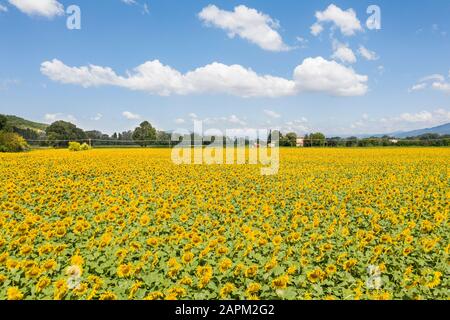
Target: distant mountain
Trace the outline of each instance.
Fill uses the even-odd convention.
[[[449,135],[450,133],[450,123],[430,128],[421,129],[409,131],[398,131],[389,133],[381,134],[359,134],[355,135],[356,137],[361,139],[364,138],[374,137],[379,138],[386,136],[400,138],[412,137],[419,136],[425,134],[431,133],[443,135]]]
[[[46,124],[31,121],[12,115],[5,115],[7,118],[7,122],[10,126],[15,127],[21,129],[30,129],[39,132],[45,131],[45,129],[49,126]]]
[[[420,135],[432,133],[436,134],[445,135],[450,134],[450,123],[430,128],[421,129],[405,132],[399,132],[388,134],[390,135],[398,138],[402,138],[418,136]]]

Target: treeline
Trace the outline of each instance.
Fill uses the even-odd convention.
[[[345,138],[339,137],[327,137],[322,133],[318,132],[302,136],[292,132],[284,135],[280,133],[279,136],[279,142],[280,146],[295,147],[295,146],[308,147],[357,147],[392,146],[450,146],[450,135],[442,135],[429,133],[417,136],[402,138],[398,138],[390,136],[360,138],[353,136]]]
[[[100,131],[96,130],[85,131],[70,122],[62,121],[56,121],[47,127],[44,132],[39,133],[29,129],[25,130],[17,128],[12,129],[25,138],[31,145],[38,146],[67,147],[70,141],[76,141],[82,143],[86,143],[91,146],[126,145],[137,145],[141,146],[160,145],[169,145],[171,135],[166,132],[157,130],[147,121],[142,122],[139,126],[132,130],[115,133],[111,135],[105,134]]]
[[[70,122],[62,121],[57,121],[46,127],[45,130],[25,129],[11,125],[5,116],[0,115],[0,151],[22,151],[27,149],[28,145],[48,147],[67,147],[70,141],[75,141],[93,146],[162,146],[172,146],[176,144],[171,141],[171,133],[157,130],[148,121],[144,121],[133,130],[118,132],[109,135],[97,130],[85,131]],[[414,137],[398,138],[389,136],[361,138],[353,137],[327,137],[322,133],[318,132],[304,135],[298,135],[293,132],[283,134],[275,130],[270,132],[267,143],[271,143],[273,134],[278,133],[280,146],[285,147],[360,147],[383,146],[450,146],[450,135],[426,134]],[[191,141],[202,141],[201,144],[208,145],[217,139],[211,136],[205,141],[204,137],[191,133]],[[244,145],[259,145],[259,140],[251,140],[247,138]],[[234,141],[227,137],[223,137],[224,144],[228,141]]]

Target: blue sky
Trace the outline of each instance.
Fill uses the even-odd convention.
[[[205,120],[205,126],[216,128],[274,128],[301,133],[316,131],[341,135],[387,132],[423,128],[450,122],[450,2],[444,0],[424,1],[247,1],[102,0],[44,0],[40,7],[30,0],[0,0],[0,113],[15,114],[29,119],[48,123],[58,119],[70,120],[85,129],[98,129],[107,133],[131,129],[144,119],[161,129],[192,128],[192,119]],[[81,8],[81,30],[70,30],[65,26],[68,15],[63,12],[71,4]],[[370,30],[366,25],[367,7],[373,3],[381,9],[381,30]],[[311,32],[314,25],[321,29],[321,33]]]

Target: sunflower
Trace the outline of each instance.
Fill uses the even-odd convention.
[[[40,278],[36,285],[36,292],[40,292],[45,288],[49,286],[51,282],[50,278],[43,276],[45,277]]]
[[[22,300],[24,296],[21,291],[20,291],[18,287],[11,287],[7,289],[7,300]]]
[[[343,264],[343,268],[345,271],[349,271],[352,268],[357,264],[357,260],[352,258],[353,259],[346,260]]]
[[[102,293],[99,298],[99,300],[117,300],[117,295],[114,293],[110,291],[109,291]]]
[[[224,272],[228,270],[232,265],[232,261],[228,258],[224,258],[220,263],[219,266],[219,270],[222,272]]]
[[[325,269],[327,274],[330,275],[334,274],[335,272],[336,274],[337,268],[334,264],[329,264],[331,265],[327,265],[326,269]]]
[[[186,264],[190,263],[193,259],[194,258],[194,254],[192,252],[188,251],[189,252],[185,252],[182,257],[182,261]]]
[[[244,273],[245,277],[250,278],[251,278],[255,277],[258,271],[258,267],[257,265],[253,265],[253,266],[248,267],[245,271]]]
[[[133,273],[133,269],[132,265],[128,263],[129,264],[121,264],[117,269],[117,274],[119,278],[123,278],[130,277]]]
[[[219,295],[221,299],[225,299],[229,297],[229,296],[235,289],[235,288],[234,284],[228,282],[220,289],[219,294]]]
[[[273,280],[272,283],[272,287],[274,287],[276,289],[284,289],[286,288],[289,281],[289,277],[288,275],[285,275],[278,277]]]

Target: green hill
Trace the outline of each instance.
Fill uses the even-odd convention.
[[[5,115],[7,119],[8,122],[7,122],[9,126],[14,127],[21,129],[30,129],[39,132],[45,131],[45,129],[49,126],[46,124],[31,121],[12,115]]]

